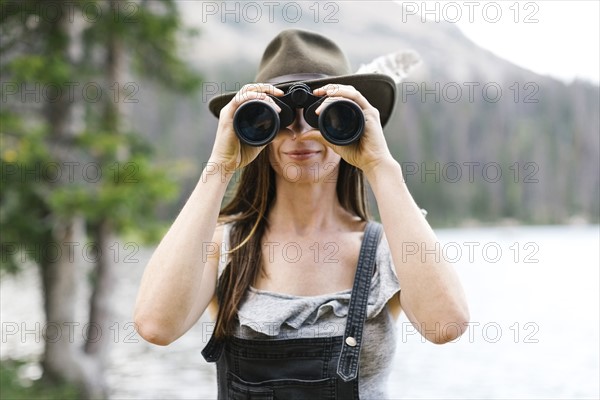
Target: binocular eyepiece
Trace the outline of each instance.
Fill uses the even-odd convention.
[[[260,146],[270,143],[282,127],[292,124],[296,116],[296,109],[303,108],[303,115],[308,124],[314,128],[318,128],[325,139],[336,145],[348,145],[357,141],[363,133],[365,121],[362,111],[356,103],[348,100],[336,100],[323,109],[319,116],[314,111],[327,98],[313,95],[307,84],[299,83],[291,86],[283,97],[277,97],[269,95],[282,110],[279,114],[271,105],[259,100],[251,100],[241,105],[236,111],[233,118],[234,129],[240,141],[252,146]]]

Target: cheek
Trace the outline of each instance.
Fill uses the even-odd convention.
[[[268,151],[268,159],[271,166],[274,170],[276,173],[280,173],[281,171],[280,161],[277,156],[277,147],[276,143],[272,142],[271,142],[264,151]]]
[[[342,157],[329,148],[327,148],[327,153],[326,157],[327,161],[332,162],[339,163]]]
[[[336,175],[336,172],[339,167],[340,162],[341,158],[338,154],[331,150],[330,149],[319,166],[319,174],[323,176],[328,176],[331,180],[332,174]]]

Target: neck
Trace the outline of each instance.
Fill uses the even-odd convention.
[[[337,198],[335,182],[303,183],[291,183],[280,179],[277,183],[277,189],[274,204],[269,216],[270,229],[293,231],[302,235],[308,235],[316,231],[326,229],[335,225],[348,214],[341,206]]]

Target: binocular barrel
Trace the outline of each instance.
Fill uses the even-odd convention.
[[[271,96],[282,110],[280,114],[269,104],[259,100],[251,100],[241,105],[234,114],[233,122],[235,131],[240,141],[252,146],[261,146],[269,143],[276,135],[282,126],[289,126],[294,120],[296,115],[295,110],[299,108],[304,108],[304,117],[308,124],[319,129],[324,138],[334,145],[348,145],[357,141],[363,133],[365,121],[362,111],[357,104],[349,100],[337,100],[332,102],[317,116],[314,111],[325,98],[312,95],[308,86],[301,84],[296,84],[289,89],[286,95],[281,98]]]

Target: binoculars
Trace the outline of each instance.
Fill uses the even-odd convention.
[[[296,109],[303,109],[303,114],[307,123],[314,128],[318,128],[325,139],[336,145],[348,145],[358,140],[363,133],[365,121],[362,111],[357,104],[349,100],[337,100],[332,102],[318,115],[314,112],[326,98],[313,95],[307,84],[299,83],[291,86],[283,97],[277,97],[269,95],[282,110],[279,114],[271,105],[259,100],[251,100],[241,105],[236,111],[233,118],[234,129],[240,141],[252,146],[261,146],[270,143],[282,127],[286,127],[293,123],[296,116]]]

